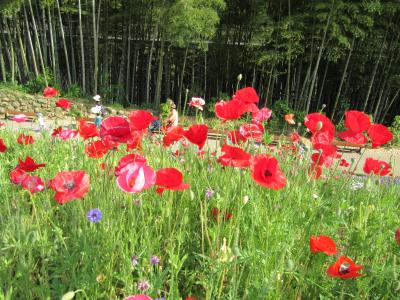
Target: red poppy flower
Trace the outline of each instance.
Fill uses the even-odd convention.
[[[167,129],[167,133],[166,134],[163,138],[163,145],[166,147],[170,146],[173,143],[178,141],[182,138],[184,133],[184,129],[182,127],[178,126],[172,126]]]
[[[56,107],[58,107],[62,108],[66,110],[69,110],[71,108],[71,104],[67,99],[61,98],[56,102]]]
[[[115,168],[115,175],[118,176],[123,172],[124,168],[128,165],[135,162],[142,163],[146,163],[146,158],[140,155],[134,154],[129,154],[121,158],[118,164]]]
[[[262,123],[260,122],[268,121],[272,114],[272,110],[271,110],[266,107],[263,108],[257,111],[252,113],[252,123]]]
[[[391,167],[387,162],[373,159],[374,158],[366,158],[363,168],[363,171],[367,174],[373,173],[382,176],[390,175],[391,171]]]
[[[103,145],[104,144],[107,148],[109,150],[118,150],[119,143],[112,140],[113,139],[109,136],[106,136],[102,138]]]
[[[155,184],[159,186],[161,186],[160,187],[156,189],[156,192],[161,194],[164,190],[184,190],[188,188],[189,184],[183,182],[183,177],[182,173],[178,170],[174,168],[165,168],[158,170],[156,173],[156,180]]]
[[[233,130],[229,132],[228,133],[227,135],[229,139],[233,144],[240,144],[246,142],[247,140],[240,132],[239,130]]]
[[[359,265],[357,265],[349,258],[345,256],[340,256],[336,261],[336,262],[329,267],[327,271],[328,276],[333,277],[338,277],[344,279],[353,278],[361,276],[363,276],[364,275],[357,272],[363,268],[363,266]]]
[[[216,115],[220,120],[225,121],[237,119],[239,119],[245,111],[245,109],[244,105],[241,101],[237,100],[231,100],[227,102],[223,101],[217,102],[215,105],[215,111]]]
[[[6,126],[6,123],[2,121],[0,121],[0,127]]]
[[[330,238],[331,237],[320,235],[322,236],[311,236],[310,239],[310,248],[311,252],[315,253],[322,252],[328,255],[333,255],[337,254],[337,250],[335,242]]]
[[[259,102],[259,98],[255,89],[251,87],[247,87],[237,91],[233,97],[233,99],[236,99],[244,103],[257,103]]]
[[[395,239],[398,245],[400,245],[400,227],[398,230],[397,228],[395,235]]]
[[[127,151],[129,151],[133,149],[141,149],[142,136],[142,132],[137,130],[133,131],[132,130],[130,138],[126,141],[127,147]]]
[[[246,168],[250,166],[251,155],[240,148],[236,147],[232,147],[228,145],[224,144],[221,148],[221,151],[226,154],[219,157],[218,160],[219,163],[224,166],[229,166],[241,168]]]
[[[240,134],[245,138],[248,140],[251,139],[253,139],[258,142],[261,142],[263,138],[264,132],[264,126],[263,128],[262,124],[242,124],[239,129]]]
[[[310,139],[312,144],[314,145],[319,144],[329,144],[333,141],[334,137],[334,135],[333,133],[328,131],[323,131],[325,132],[317,132],[313,133]]]
[[[106,119],[101,123],[100,133],[100,137],[103,138],[106,136],[109,136],[111,140],[116,142],[125,143],[131,136],[130,127],[128,121],[124,118],[120,116],[114,116]]]
[[[45,164],[36,164],[36,163],[31,157],[27,156],[24,162],[20,159],[17,160],[19,160],[19,164],[16,166],[26,172],[32,172],[36,170],[45,166],[47,165]]]
[[[17,167],[11,171],[9,175],[10,177],[10,181],[15,184],[20,185],[21,185],[22,181],[28,176],[29,176],[25,171]]]
[[[363,112],[354,110],[350,111],[346,111],[345,114],[345,127],[349,129],[351,131],[355,133],[361,133],[369,129],[371,125],[370,118],[368,115]]]
[[[308,175],[313,179],[319,179],[322,174],[322,169],[321,165],[314,162],[312,162],[308,170]]]
[[[25,135],[22,133],[20,134],[19,135],[17,139],[17,143],[23,145],[33,144],[34,143],[34,139],[33,137],[29,135]]]
[[[389,142],[393,139],[393,135],[386,126],[379,124],[373,124],[368,130],[368,134],[372,142],[372,148],[376,148]]]
[[[89,138],[95,137],[99,136],[99,133],[95,124],[89,123],[84,120],[80,120],[79,123],[78,131],[80,136],[85,140]]]
[[[3,139],[0,138],[0,152],[4,153],[7,149],[7,148],[6,144],[5,144]]]
[[[290,134],[290,138],[293,144],[295,144],[295,145],[299,143],[301,137],[300,136],[297,132],[294,132]]]
[[[203,147],[207,139],[208,131],[208,126],[203,124],[198,124],[200,125],[192,125],[189,129],[184,131],[184,136],[192,143],[197,145],[200,151]]]
[[[368,141],[367,139],[362,133],[358,132],[354,132],[350,130],[346,130],[348,131],[341,132],[338,134],[339,138],[340,138],[348,142],[349,143],[360,145],[363,145],[367,143]]]
[[[57,95],[59,92],[58,90],[52,87],[46,87],[43,92],[43,96],[47,98],[51,98]]]
[[[340,162],[340,166],[347,167],[350,165],[348,161],[345,159],[341,159]]]
[[[218,221],[219,219],[220,214],[223,213],[223,219],[221,220],[225,221],[230,220],[233,216],[234,215],[226,211],[224,212],[220,211],[217,207],[214,207],[210,209],[211,219],[214,221]]]
[[[45,189],[45,185],[43,181],[40,177],[36,176],[26,176],[22,181],[21,186],[26,190],[27,190],[32,193],[35,193],[43,191]]]
[[[260,185],[272,189],[276,190],[284,188],[286,184],[286,179],[280,168],[276,159],[271,155],[266,154],[262,154],[254,157],[253,162],[251,166],[251,172],[252,178]]]
[[[305,125],[312,133],[321,132],[327,132],[331,133],[332,136],[334,136],[335,130],[335,128],[332,122],[326,116],[319,113],[311,113],[305,117]]]
[[[54,128],[51,135],[52,137],[56,137],[60,135],[59,134],[62,132],[62,128],[60,125],[58,128]]]
[[[329,167],[332,165],[334,157],[335,158],[337,158],[337,147],[331,144],[315,144],[314,147],[315,150],[320,150],[320,153],[315,153],[312,155],[312,159],[314,163],[317,163],[317,160],[319,165],[326,165],[324,166]]]
[[[285,121],[289,124],[293,125],[295,124],[294,115],[295,114],[286,114],[284,117]]]
[[[102,158],[108,151],[109,150],[103,142],[102,140],[96,140],[98,141],[91,142],[85,145],[85,152],[88,157],[93,158]]]
[[[129,117],[129,122],[131,126],[131,130],[143,130],[148,128],[151,122],[157,119],[156,117],[151,114],[151,113],[144,110],[135,110],[130,113],[128,119]]]
[[[199,300],[195,297],[191,296],[188,296],[184,299],[187,300]]]
[[[66,171],[64,172],[60,172],[51,180],[50,187],[52,189],[56,192],[55,199],[59,204],[63,204],[72,200],[77,199],[83,198],[87,192],[89,188],[90,182],[90,176],[83,171]]]

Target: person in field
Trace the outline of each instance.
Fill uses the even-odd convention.
[[[167,117],[167,126],[169,127],[174,126],[178,126],[179,121],[178,112],[177,112],[175,103],[170,99],[168,99],[167,102],[169,106],[170,111]]]

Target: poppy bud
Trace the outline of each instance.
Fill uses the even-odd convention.
[[[237,81],[241,81],[242,79],[242,74],[239,74],[237,77]]]
[[[397,230],[395,234],[395,239],[398,245],[400,246],[400,228],[398,229]]]
[[[324,124],[320,121],[319,120],[316,127],[317,131],[320,131],[322,129],[323,125]]]

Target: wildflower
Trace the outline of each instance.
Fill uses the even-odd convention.
[[[183,138],[184,130],[182,127],[178,126],[172,126],[167,129],[167,133],[166,134],[163,138],[163,144],[166,148],[167,147]]]
[[[342,166],[346,167],[350,166],[349,162],[345,159],[341,159],[340,162],[340,166]]]
[[[203,107],[205,104],[205,100],[200,97],[192,97],[190,102],[189,103],[189,107],[195,107],[202,111],[203,111]]]
[[[124,118],[120,116],[114,116],[106,119],[101,123],[100,132],[100,136],[102,139],[107,136],[113,141],[115,142],[119,142],[124,143],[129,139],[131,135],[130,126],[127,120]]]
[[[22,180],[21,185],[25,190],[27,190],[32,193],[35,193],[43,191],[45,188],[44,182],[43,181],[40,177],[36,176],[27,176]]]
[[[85,153],[88,157],[93,158],[102,158],[108,151],[108,149],[104,144],[102,140],[96,140],[98,141],[91,142],[85,145]]]
[[[342,279],[354,278],[357,277],[362,276],[364,275],[357,272],[363,268],[364,267],[360,265],[356,265],[352,260],[345,256],[340,256],[336,261],[336,262],[329,267],[327,271],[328,276],[333,277],[338,277]]]
[[[239,129],[240,134],[247,140],[249,139],[253,139],[258,142],[261,142],[264,134],[264,127],[260,124],[242,124]]]
[[[4,152],[3,153],[7,150],[7,147],[5,143],[4,144],[4,140],[0,138],[0,152]]]
[[[141,149],[142,135],[142,131],[136,130],[135,131],[131,131],[131,135],[126,142],[127,146],[127,151],[129,151],[133,149]]]
[[[221,151],[225,154],[218,158],[218,163],[219,163],[223,166],[229,166],[241,168],[246,168],[250,166],[251,155],[240,148],[236,147],[232,147],[226,144],[225,144],[221,147]]]
[[[70,172],[60,172],[51,180],[50,184],[50,188],[56,192],[55,199],[59,204],[63,204],[72,200],[76,199],[83,198],[87,192],[89,188],[90,182],[90,176],[83,171],[72,171]]]
[[[142,204],[140,199],[135,199],[133,202],[134,205],[136,206],[140,206]]]
[[[368,130],[368,134],[372,142],[372,148],[376,148],[389,142],[393,139],[393,135],[386,126],[379,124],[373,124]]]
[[[85,140],[89,138],[100,136],[96,125],[91,123],[89,123],[83,120],[80,120],[79,123],[78,132],[81,137]]]
[[[96,208],[91,210],[87,213],[87,218],[90,222],[95,223],[99,222],[102,218],[102,214],[100,210]]]
[[[236,99],[225,102],[227,101],[220,101],[215,104],[215,113],[217,117],[218,118],[223,121],[225,121],[239,119],[245,111],[245,108],[242,102]]]
[[[47,165],[45,164],[37,164],[31,157],[27,156],[25,160],[26,161],[21,160],[20,158],[18,159],[19,163],[17,166],[19,168],[25,171],[26,172],[32,172],[36,170],[45,166]]]
[[[25,171],[17,167],[11,171],[9,175],[10,179],[10,181],[14,184],[21,185],[24,180],[29,176]]]
[[[256,104],[259,102],[259,98],[255,89],[251,87],[247,87],[237,91],[233,97],[234,100],[239,100],[242,104],[244,112],[256,112],[259,110]]]
[[[312,113],[308,115],[304,118],[304,120],[305,126],[314,134],[317,132],[326,132],[330,133],[333,137],[336,130],[332,122],[326,116],[319,113]]]
[[[47,98],[51,98],[57,95],[59,92],[58,90],[52,87],[46,87],[43,92],[43,96]]]
[[[155,184],[159,186],[159,188],[157,188],[156,192],[161,194],[165,190],[184,190],[188,188],[189,184],[183,182],[183,177],[182,173],[178,170],[174,168],[165,168],[158,170],[156,173],[156,180]]]
[[[397,228],[395,235],[395,239],[398,245],[400,246],[400,227],[398,230]]]
[[[18,123],[22,123],[27,121],[28,119],[26,115],[24,114],[18,114],[14,116],[11,119],[11,120],[16,122]]]
[[[151,122],[157,119],[156,117],[151,114],[151,113],[144,110],[135,110],[130,113],[128,117],[131,129],[131,131],[140,130],[144,130],[148,128]]]
[[[286,114],[284,117],[285,121],[289,124],[293,125],[295,124],[294,115],[295,114]]]
[[[260,123],[266,121],[268,121],[272,114],[272,110],[266,107],[263,108],[258,111],[252,113],[252,123]]]
[[[71,108],[71,104],[67,99],[61,98],[56,102],[56,107],[58,107],[62,108],[66,110],[69,110]]]
[[[33,144],[34,142],[34,138],[32,136],[23,134],[22,132],[17,138],[17,143],[23,145]]]
[[[351,131],[355,133],[360,133],[364,131],[366,131],[371,127],[371,123],[370,118],[368,115],[363,112],[354,110],[350,110],[345,112],[345,127],[349,129]]]
[[[229,132],[228,133],[227,135],[229,139],[233,144],[239,144],[243,143],[247,141],[246,137],[245,137],[241,134],[239,130],[233,130]]]
[[[158,265],[160,261],[159,257],[155,255],[153,255],[152,257],[151,255],[150,262],[152,265]]]
[[[133,267],[136,267],[138,264],[138,257],[135,255],[134,254],[131,258],[131,263]]]
[[[142,294],[138,294],[136,295],[132,295],[125,298],[123,299],[126,300],[152,300],[152,298],[146,295]]]
[[[338,134],[339,138],[353,144],[362,145],[366,144],[368,141],[367,139],[362,133],[358,132],[354,132],[350,130],[346,130],[348,131],[341,132]]]
[[[207,140],[208,130],[208,126],[203,124],[195,124],[197,125],[193,125],[187,130],[185,130],[183,135],[192,143],[198,146],[199,150],[201,150],[205,144],[206,140]]]
[[[387,162],[373,159],[374,158],[366,158],[363,168],[364,173],[368,174],[372,173],[377,174],[381,176],[390,175],[391,169],[390,165]]]
[[[141,291],[145,291],[149,289],[150,287],[150,286],[149,282],[145,280],[142,280],[137,283],[137,288]]]
[[[135,162],[129,164],[125,166],[117,178],[117,186],[122,190],[129,193],[135,193],[140,192],[151,187],[155,184],[156,178],[156,174],[153,169],[149,166],[142,162]]]
[[[315,253],[322,252],[328,255],[333,255],[337,254],[336,244],[334,242],[330,237],[321,235],[322,236],[311,236],[310,239],[310,248],[311,252]]]
[[[262,154],[254,157],[253,162],[251,168],[251,173],[252,177],[258,184],[268,188],[276,190],[281,189],[286,186],[286,179],[280,168],[276,159],[271,155],[266,154]]]
[[[207,188],[205,192],[205,198],[208,200],[212,198],[214,196],[215,192],[212,188]]]
[[[243,204],[247,204],[249,200],[249,196],[247,195],[246,194],[243,198]]]
[[[129,164],[137,162],[138,163],[146,163],[146,158],[140,155],[136,154],[128,154],[121,158],[118,164],[115,168],[115,175],[118,176],[120,175]]]

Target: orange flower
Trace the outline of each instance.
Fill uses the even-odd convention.
[[[294,115],[295,114],[286,114],[284,117],[285,121],[290,124],[294,125],[295,124]]]

